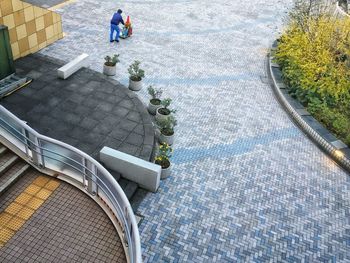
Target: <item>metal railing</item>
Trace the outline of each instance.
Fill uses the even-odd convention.
[[[0,136],[7,140],[11,145],[16,147],[32,164],[42,169],[48,169],[68,177],[78,183],[81,187],[85,188],[92,197],[96,196],[103,200],[112,211],[122,229],[124,236],[122,242],[126,242],[128,257],[131,263],[141,263],[141,245],[137,223],[131,206],[125,194],[119,185],[109,172],[98,162],[88,155],[72,146],[57,140],[42,135],[37,132],[2,106],[0,104]]]

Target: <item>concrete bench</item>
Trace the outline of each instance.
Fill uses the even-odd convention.
[[[125,178],[131,181],[135,182],[141,187],[152,192],[156,192],[159,186],[161,171],[161,166],[155,164],[130,155],[113,149],[108,147],[104,147],[100,152],[100,161],[108,168],[121,174]]]
[[[73,60],[68,63],[57,70],[58,77],[64,79],[66,79],[80,69],[80,68],[85,67],[88,65],[88,63],[87,65],[88,59],[87,61],[88,55],[84,53],[80,55]]]

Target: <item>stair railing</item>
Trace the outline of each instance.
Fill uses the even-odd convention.
[[[98,162],[90,156],[76,148],[70,145],[46,136],[40,134],[33,129],[5,108],[0,105],[0,136],[7,141],[25,156],[29,162],[41,169],[48,169],[57,173],[65,175],[85,189],[91,196],[100,198],[112,211],[122,229],[124,237],[121,237],[124,241],[127,248],[129,262],[134,263],[142,263],[141,250],[141,243],[136,219],[130,204],[124,192],[112,175]]]

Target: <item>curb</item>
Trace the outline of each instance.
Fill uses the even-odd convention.
[[[305,108],[296,100],[291,97],[288,93],[287,88],[282,79],[282,73],[278,64],[273,62],[273,58],[269,52],[267,56],[267,72],[270,84],[278,101],[293,120],[299,127],[317,146],[331,157],[331,158],[348,172],[350,172],[350,148],[345,145],[341,140],[339,140],[307,112]],[[278,43],[275,41],[270,50],[274,50]]]

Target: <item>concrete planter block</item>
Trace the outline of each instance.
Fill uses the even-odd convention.
[[[141,187],[152,192],[156,192],[159,186],[160,179],[161,173],[161,166],[155,164],[141,159],[119,151],[113,149],[108,147],[104,147],[100,152],[100,161],[108,168],[121,174],[125,178],[131,181],[135,182]]]
[[[77,71],[83,67],[89,66],[88,65],[88,57],[90,57],[86,54],[84,53],[80,55],[73,60],[68,63],[57,70],[57,74],[59,78],[66,79]]]

